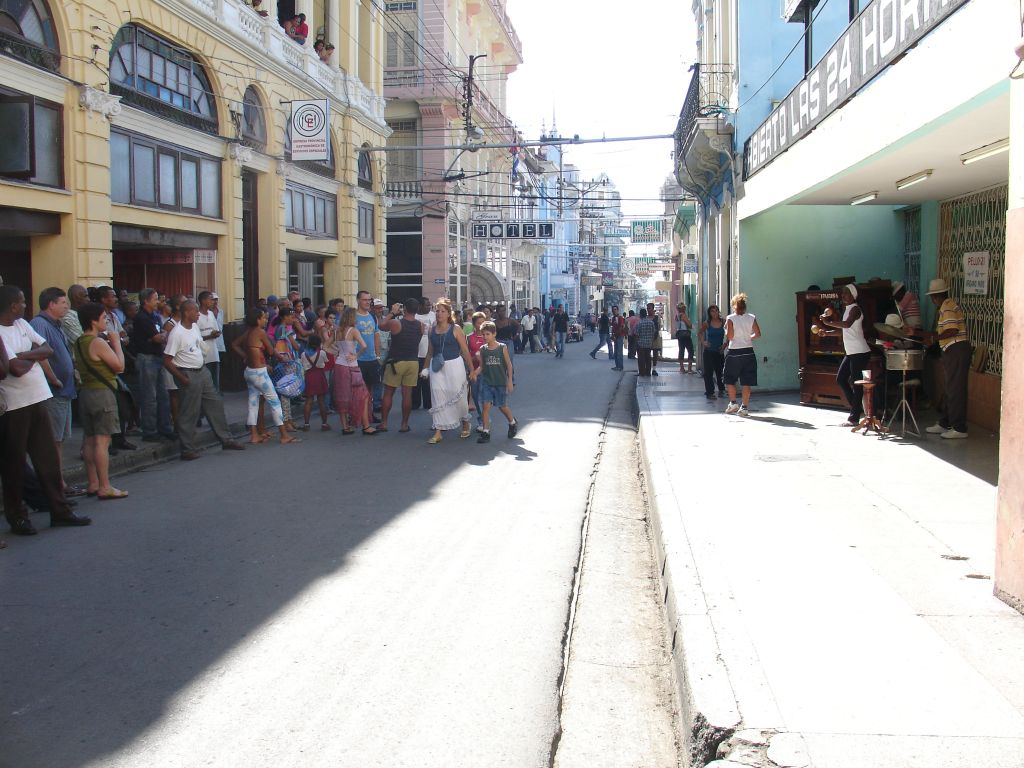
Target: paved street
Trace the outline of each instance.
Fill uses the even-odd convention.
[[[631,461],[636,480],[630,401],[634,377],[618,375],[586,357],[587,343],[570,345],[565,361],[541,354],[521,358],[514,408],[523,425],[517,439],[507,440],[499,423],[488,446],[447,433],[442,445],[427,446],[429,414],[416,411],[411,434],[388,433],[374,438],[311,431],[300,446],[266,445],[235,454],[212,449],[194,464],[175,461],[118,479],[132,497],[116,504],[83,501],[79,510],[94,517],[94,526],[80,530],[44,530],[34,539],[10,538],[0,557],[0,634],[5,661],[0,674],[0,765],[12,768],[75,766],[548,766],[560,737],[560,712],[573,691],[571,736],[589,729],[587,710],[616,708],[617,701],[587,698],[632,688],[628,705],[651,715],[641,737],[648,751],[611,764],[675,765],[673,705],[669,664],[640,496],[611,502],[626,523],[598,524],[599,539],[586,553],[595,561],[592,588],[584,578],[572,644],[587,642],[585,658],[638,668],[624,655],[630,642],[644,648],[643,679],[587,688],[587,675],[570,672],[563,692],[563,646],[589,508],[600,506],[592,484],[597,461]],[[628,630],[596,636],[635,587],[644,621],[620,620]],[[620,434],[600,454],[607,426]],[[603,723],[604,738],[615,738],[614,727]]]

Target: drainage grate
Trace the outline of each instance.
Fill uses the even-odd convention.
[[[980,574],[966,574],[966,578],[982,580],[990,580],[991,576]]]
[[[944,554],[940,556],[943,559],[954,561],[965,561],[969,559],[967,556],[951,555]]]
[[[754,456],[756,460],[769,463],[782,462],[794,462],[813,461],[817,460],[813,456],[806,454],[777,454],[773,455],[765,454],[758,454]]]

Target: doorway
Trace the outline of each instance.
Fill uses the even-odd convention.
[[[325,304],[324,275],[324,259],[310,255],[297,254],[289,252],[289,274],[288,285],[289,291],[298,291],[301,298],[311,298],[314,307]]]
[[[251,171],[243,170],[242,175],[242,238],[243,306],[247,309],[255,304],[259,297],[258,232],[257,175]]]

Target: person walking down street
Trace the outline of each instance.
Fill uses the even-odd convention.
[[[30,520],[23,498],[26,463],[26,457],[30,458],[49,506],[51,526],[83,526],[91,523],[90,518],[73,514],[62,490],[62,482],[50,418],[43,404],[52,394],[39,362],[52,356],[52,350],[43,338],[23,319],[26,303],[22,290],[13,284],[0,287],[0,365],[0,393],[8,409],[0,417],[0,477],[3,486],[4,514],[13,534],[27,536],[37,532]]]
[[[949,294],[948,286],[943,278],[931,280],[927,294],[938,309],[936,332],[923,334],[927,341],[938,343],[941,349],[943,376],[945,386],[941,416],[939,422],[927,428],[926,433],[938,434],[945,439],[963,439],[967,437],[967,409],[968,377],[972,356],[971,346],[968,339],[965,314],[959,302]]]
[[[607,310],[603,310],[598,319],[597,326],[599,337],[598,343],[589,355],[594,359],[596,359],[597,352],[601,350],[603,347],[607,346],[608,358],[613,360],[614,354],[613,343],[610,336],[610,322]]]
[[[321,340],[318,335],[314,334],[307,339],[307,349],[302,353],[300,361],[304,372],[305,394],[303,431],[309,431],[313,404],[316,399],[322,423],[320,431],[329,431],[328,414],[325,399],[329,389],[327,375],[327,371],[333,368],[333,360],[327,352],[323,350]]]
[[[489,322],[483,312],[477,312],[472,315],[472,331],[467,337],[467,344],[474,371],[479,367],[479,359],[477,353],[484,345],[486,341],[481,329],[484,323]],[[477,429],[478,433],[482,427],[482,411],[479,396],[480,380],[471,373],[470,380],[471,401],[476,412],[478,425]]]
[[[265,406],[271,410],[271,421],[279,430],[281,445],[301,441],[290,436],[285,428],[282,407],[269,373],[267,360],[285,359],[277,354],[265,330],[268,314],[259,306],[249,309],[244,320],[247,330],[232,342],[232,350],[246,362],[244,376],[248,390],[248,401],[247,424],[250,430],[250,442],[255,445],[264,442],[270,437],[259,432]]]
[[[179,436],[182,460],[194,460],[199,458],[196,424],[200,413],[205,416],[224,450],[244,450],[244,445],[233,439],[228,426],[222,398],[215,388],[209,369],[205,366],[203,339],[198,325],[199,307],[195,301],[187,300],[180,305],[180,322],[169,334],[164,351],[164,366],[177,383],[179,418]]]
[[[479,365],[473,371],[471,375],[475,382],[479,380],[479,399],[482,408],[480,433],[477,442],[482,444],[490,441],[490,410],[492,406],[498,408],[508,421],[508,439],[514,438],[518,430],[518,424],[507,402],[513,391],[513,363],[506,346],[497,341],[495,323],[483,322],[479,331],[485,342],[476,353]]]
[[[656,332],[656,325],[654,321],[648,314],[647,309],[641,307],[638,322],[636,326],[636,343],[639,377],[648,377],[652,376],[652,359],[654,340]]]
[[[612,317],[610,321],[610,330],[614,343],[614,356],[615,364],[611,370],[623,372],[624,368],[623,348],[628,331],[626,319],[620,315],[620,311],[618,306],[612,306]]]
[[[678,344],[678,352],[679,372],[692,374],[695,354],[692,338],[692,322],[688,315],[685,304],[681,302],[676,306],[675,325],[675,337]],[[684,357],[689,363],[684,371]]]
[[[543,332],[542,347],[543,351],[550,353],[554,351],[554,342],[552,332],[552,322],[554,314],[553,308],[549,307],[542,317],[542,334]]]
[[[556,358],[563,358],[565,349],[566,338],[568,331],[569,318],[563,305],[559,305],[552,321],[552,330],[554,335],[555,341]]]
[[[530,353],[537,353],[536,330],[536,317],[533,309],[528,309],[522,320],[522,325],[524,336],[523,353],[529,345]]]
[[[472,366],[464,333],[453,325],[451,303],[446,297],[435,302],[436,324],[429,334],[427,362],[419,375],[429,377],[431,387],[433,436],[427,442],[434,445],[441,442],[443,431],[462,427],[460,437],[467,438],[472,434],[467,401],[468,373]]]
[[[648,303],[646,307],[648,317],[655,325],[655,332],[652,344],[651,373],[652,376],[659,376],[657,369],[657,364],[660,357],[663,344],[662,334],[661,336],[662,326],[661,319],[656,312],[655,303]]]
[[[856,302],[858,290],[853,283],[843,286],[840,292],[840,298],[843,305],[843,316],[841,320],[834,319],[830,313],[819,316],[818,322],[832,330],[825,331],[826,336],[841,332],[845,354],[837,372],[836,380],[849,405],[849,415],[847,420],[842,426],[855,427],[859,424],[863,410],[863,386],[854,383],[861,379],[863,370],[869,366],[870,348],[863,333],[863,313]]]
[[[730,399],[725,411],[726,414],[737,414],[743,417],[749,416],[749,404],[752,387],[757,385],[757,365],[752,342],[761,337],[761,330],[755,316],[747,312],[747,293],[738,293],[730,300],[733,311],[726,319],[725,333],[728,344],[728,349],[724,366],[724,379]],[[742,388],[742,403],[736,404],[736,389],[737,381]]]
[[[127,497],[128,493],[112,486],[109,477],[109,450],[111,436],[120,432],[117,399],[117,375],[124,370],[125,361],[120,334],[109,332],[104,315],[104,305],[89,303],[79,309],[79,319],[83,326],[83,333],[74,344],[75,364],[81,380],[78,409],[84,435],[82,450],[88,478],[87,494],[103,500],[113,500]]]
[[[283,301],[279,306],[276,321],[270,332],[274,345],[275,352],[283,356],[283,361],[297,360],[299,355],[301,346],[297,338],[293,306]],[[293,432],[299,430],[294,423],[292,410],[295,405],[290,397],[281,396],[280,401],[286,430]]]
[[[429,342],[428,335],[436,320],[436,314],[433,309],[430,299],[426,297],[420,297],[420,309],[415,318],[424,324],[425,332],[421,339],[418,354],[419,370],[424,367]],[[421,408],[429,410],[431,406],[430,384],[428,380],[419,379],[413,394],[413,410]]]
[[[131,347],[136,356],[142,428],[144,442],[158,442],[161,438],[177,440],[172,428],[168,392],[162,381],[163,361],[163,349],[167,335],[162,331],[164,320],[157,310],[159,297],[157,291],[151,288],[144,288],[139,292],[140,308],[133,324],[131,340]]]
[[[396,389],[401,388],[401,421],[399,432],[405,433],[410,431],[409,423],[420,367],[418,356],[420,343],[426,332],[424,324],[415,318],[420,308],[418,300],[409,298],[401,307],[394,305],[390,316],[381,326],[391,333],[391,343],[383,374],[384,386],[379,431],[387,431],[387,424]]]
[[[707,318],[698,331],[698,338],[703,348],[703,375],[705,387],[705,395],[708,400],[715,399],[715,383],[717,382],[718,397],[723,397],[726,393],[723,377],[724,356],[727,343],[725,336],[725,325],[717,305],[710,305],[707,311]]]

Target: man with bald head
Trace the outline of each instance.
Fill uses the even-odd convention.
[[[70,309],[60,321],[61,329],[68,341],[69,345],[73,345],[83,333],[77,311],[89,301],[88,293],[85,287],[79,284],[73,284],[68,288],[67,296]]]
[[[231,437],[224,409],[222,397],[217,391],[209,370],[205,365],[203,339],[198,325],[199,307],[195,301],[187,300],[180,305],[181,321],[169,333],[163,352],[163,366],[174,378],[178,388],[178,427],[182,460],[192,460],[200,458],[198,448],[196,423],[201,412],[207,418],[216,436],[225,450],[244,450],[244,446]]]

